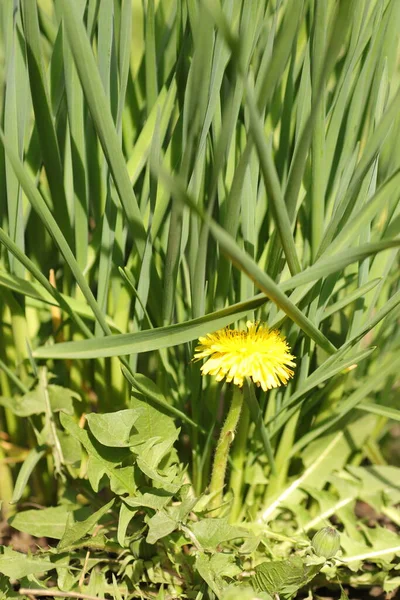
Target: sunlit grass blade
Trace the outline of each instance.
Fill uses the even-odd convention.
[[[243,317],[250,311],[258,307],[267,301],[266,296],[230,306],[226,308],[193,320],[177,324],[129,334],[114,335],[99,339],[60,343],[50,346],[43,346],[35,350],[34,356],[38,358],[93,358],[141,353],[185,343],[193,340],[211,331],[215,331]]]
[[[164,170],[160,172],[163,183],[168,186],[175,197],[188,206],[202,218],[208,225],[212,234],[218,242],[220,246],[229,257],[235,265],[239,265],[242,270],[252,279],[268,298],[272,301],[280,308],[311,338],[329,354],[333,354],[336,350],[334,346],[288,298],[282,291],[278,285],[264,272],[263,272],[248,254],[239,248],[235,241],[220,226],[207,216],[202,213],[185,192]]]
[[[37,4],[28,0],[22,2],[24,18],[24,29],[26,38],[28,66],[33,105],[36,118],[36,124],[40,142],[40,146],[51,193],[52,206],[58,221],[63,226],[65,239],[72,245],[72,230],[67,208],[67,202],[63,182],[63,177],[60,153],[49,103],[49,93],[47,89],[47,82],[43,67],[43,62],[40,44],[40,35],[37,8]]]
[[[400,421],[400,410],[379,404],[365,401],[358,404],[357,408],[360,410],[388,418],[395,421]]]
[[[60,294],[56,288],[52,286],[36,265],[26,256],[4,231],[0,227],[0,241],[26,268],[50,295],[54,297],[57,304],[67,312],[76,323],[81,331],[87,336],[91,338],[92,334],[90,330],[80,318],[78,312],[75,312],[69,305],[67,300]]]
[[[353,292],[347,295],[333,304],[326,308],[320,320],[325,320],[337,312],[340,311],[348,305],[362,297],[371,290],[375,288],[377,284],[382,280],[380,279],[374,279],[357,289]]]
[[[57,295],[49,293],[48,289],[56,290],[46,279],[48,287],[44,288],[42,283],[38,281],[28,281],[12,275],[4,271],[0,267],[0,286],[5,287],[25,296],[29,305],[30,298],[35,301],[31,305],[37,307],[47,305],[58,306],[63,309],[68,305],[70,314],[76,314],[91,321],[95,321],[95,316],[89,306],[82,301],[72,297],[59,293],[64,302],[60,304],[57,300]],[[112,319],[106,315],[106,320],[111,329],[119,333],[122,333]]]
[[[10,161],[24,191],[33,207],[38,213],[48,231],[60,249],[73,274],[96,318],[106,334],[110,333],[109,328],[88,284],[80,269],[72,252],[60,228],[43,198],[30,179],[18,157],[15,154],[2,133],[0,135]]]
[[[140,252],[144,250],[145,233],[142,219],[135,195],[131,186],[124,159],[109,107],[107,103],[99,74],[84,26],[77,13],[77,9],[73,3],[65,3],[64,8],[64,21],[69,41],[86,99],[104,152],[108,161],[122,205],[124,209],[134,242]]]
[[[369,393],[373,391],[380,386],[387,376],[396,372],[400,367],[400,358],[389,357],[384,364],[379,366],[378,372],[370,375],[362,385],[340,403],[333,415],[326,418],[321,424],[317,424],[316,427],[299,439],[292,448],[290,454],[293,456],[312,441],[328,430],[332,428],[361,402],[367,397]]]

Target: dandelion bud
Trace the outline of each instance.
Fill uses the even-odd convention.
[[[312,546],[316,555],[327,558],[328,559],[336,555],[340,547],[340,536],[338,532],[332,527],[326,527],[319,530],[314,536],[312,540]]]

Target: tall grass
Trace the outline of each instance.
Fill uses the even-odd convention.
[[[270,518],[279,504],[304,484],[322,489],[333,471],[347,464],[387,464],[381,445],[392,419],[399,420],[398,400],[400,288],[398,274],[400,162],[398,39],[400,4],[397,0],[346,1],[291,0],[273,1],[115,0],[60,2],[25,0],[1,3],[1,142],[0,383],[2,398],[0,456],[1,498],[10,500],[21,460],[35,443],[36,416],[27,421],[16,416],[6,399],[26,393],[36,382],[40,365],[46,365],[57,381],[80,395],[79,413],[113,411],[127,406],[132,389],[162,406],[181,426],[179,452],[196,495],[206,490],[217,435],[232,393],[229,387],[201,377],[198,364],[191,361],[197,336],[253,317],[283,330],[297,359],[296,377],[288,387],[257,395],[263,417],[256,427],[246,411],[237,432],[227,490],[234,489],[231,520]],[[43,502],[54,501],[53,462],[42,467],[31,480],[31,496]],[[266,434],[271,443],[277,474],[272,474],[261,441]]]

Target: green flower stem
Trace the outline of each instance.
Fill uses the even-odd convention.
[[[234,386],[233,396],[226,420],[221,431],[215,454],[211,478],[210,488],[210,492],[213,497],[211,501],[211,509],[217,509],[221,506],[223,499],[223,490],[230,447],[233,441],[236,428],[238,424],[243,404],[243,395],[240,389]]]
[[[232,469],[230,477],[230,488],[233,494],[233,501],[230,514],[230,522],[236,522],[239,518],[240,513],[243,506],[243,502],[242,493],[243,489],[244,469],[246,454],[250,415],[248,407],[245,403],[243,409],[233,447],[231,456],[232,460]]]

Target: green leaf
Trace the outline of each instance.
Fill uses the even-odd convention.
[[[400,421],[400,410],[395,409],[387,406],[383,406],[383,405],[365,401],[366,402],[362,402],[358,405],[358,409],[374,414],[376,414],[396,421]]]
[[[0,573],[7,576],[12,580],[17,580],[30,575],[45,573],[55,568],[55,564],[50,561],[50,560],[37,557],[28,556],[23,553],[15,551],[8,547],[0,546]]]
[[[213,591],[217,598],[221,598],[221,593],[224,586],[224,581],[221,576],[219,572],[215,572],[211,565],[211,557],[205,553],[201,552],[197,556],[195,564],[195,568],[198,572],[202,578]]]
[[[47,387],[49,395],[51,408],[53,412],[66,412],[67,414],[74,415],[74,409],[73,400],[81,401],[81,396],[76,392],[65,387],[53,384],[51,384]]]
[[[131,496],[135,494],[136,488],[133,477],[133,466],[129,467],[121,468],[121,463],[131,456],[129,450],[122,448],[109,448],[102,446],[95,440],[90,438],[88,432],[82,429],[77,425],[72,417],[64,413],[60,413],[60,420],[62,425],[68,433],[76,438],[83,446],[89,455],[88,476],[94,491],[98,492],[100,480],[105,474],[110,480],[111,487],[117,494],[129,493]]]
[[[292,302],[268,274],[263,271],[249,254],[240,248],[235,239],[231,236],[207,214],[203,212],[188,194],[181,182],[174,179],[163,169],[159,169],[157,174],[167,188],[181,203],[188,206],[209,227],[210,232],[218,243],[221,249],[230,259],[234,265],[238,267],[258,286],[261,291],[304,331],[304,333],[312,339],[329,354],[333,354],[336,350],[334,346]]]
[[[251,588],[247,586],[243,585],[238,586],[236,585],[232,585],[225,589],[223,595],[221,596],[221,600],[257,600],[255,599],[264,600],[273,600],[272,596],[266,592],[256,592]]]
[[[156,510],[160,510],[166,506],[171,500],[174,494],[161,489],[155,489],[144,493],[137,493],[134,497],[130,497],[124,498],[124,501],[127,506],[138,509],[143,507],[150,508]]]
[[[281,594],[285,597],[291,597],[302,587],[312,580],[324,564],[306,566],[305,561],[296,555],[285,560],[265,562],[258,565],[255,569],[255,575],[250,579],[256,590],[262,591],[266,591],[271,594]]]
[[[33,106],[35,113],[35,120],[42,154],[52,198],[52,208],[59,224],[62,225],[65,237],[70,245],[72,241],[71,226],[67,208],[67,202],[63,182],[63,175],[60,155],[54,123],[49,104],[49,96],[47,88],[47,78],[43,70],[43,61],[41,47],[37,5],[27,0],[22,3],[24,15],[24,30],[27,47],[27,60]]]
[[[46,453],[46,448],[43,446],[38,446],[30,451],[22,466],[20,470],[15,484],[12,498],[10,502],[12,504],[17,503],[21,498],[27,484],[28,480],[34,469],[40,460]]]
[[[177,529],[178,525],[178,521],[165,512],[163,511],[159,511],[152,517],[148,520],[148,524],[149,530],[147,535],[146,540],[149,544],[154,544],[158,540],[164,538]]]
[[[69,514],[72,510],[71,506],[65,505],[59,505],[61,506],[45,508],[41,510],[28,510],[19,512],[10,519],[10,523],[14,528],[36,537],[47,537],[60,540],[64,535],[68,517]]]
[[[38,385],[36,388],[20,397],[12,398],[8,398],[0,397],[0,404],[6,407],[19,417],[26,417],[47,412],[45,402],[41,388]],[[80,396],[75,392],[64,387],[51,384],[48,387],[51,407],[54,412],[58,412],[63,411],[73,415],[74,409],[73,404],[73,400],[81,400]]]
[[[128,447],[133,445],[132,434],[133,427],[139,416],[134,409],[126,409],[117,412],[104,414],[94,413],[88,414],[86,418],[91,432],[94,436],[102,445],[110,447]]]
[[[209,518],[207,519],[202,519],[197,522],[191,524],[190,529],[202,547],[206,549],[215,549],[220,544],[224,542],[239,538],[246,538],[250,534],[244,529],[230,525],[225,519],[215,518]]]
[[[121,504],[118,522],[117,537],[118,542],[121,547],[125,547],[125,539],[128,526],[130,522],[133,518],[137,512],[137,510],[130,507],[124,501]]]
[[[144,446],[151,439],[160,441],[175,440],[178,432],[172,418],[164,413],[158,410],[149,404],[133,397],[131,400],[131,406],[137,415],[137,419],[135,423],[135,430],[132,434],[132,444],[135,452],[140,452],[140,446]]]
[[[58,546],[58,550],[64,550],[75,544],[77,542],[79,542],[99,524],[101,518],[110,510],[116,500],[113,499],[90,516],[90,517],[83,521],[74,522],[73,513],[69,513],[66,528],[64,534],[61,539]]]
[[[180,418],[194,427],[199,429],[199,425],[192,420],[184,413],[171,404],[169,404],[159,388],[151,379],[140,373],[136,373],[134,377],[125,366],[121,366],[122,371],[127,380],[132,386],[136,390],[140,392],[162,409]]]
[[[47,283],[54,293],[52,294],[37,281],[28,281],[6,272],[0,268],[0,285],[24,295],[27,299],[28,303],[35,307],[45,305],[59,306],[64,309],[66,305],[69,306],[72,312],[92,321],[96,319],[88,304],[81,300],[59,293]],[[106,321],[113,331],[122,332],[109,316],[106,316]],[[63,299],[63,302],[58,302],[57,299],[58,296]]]

